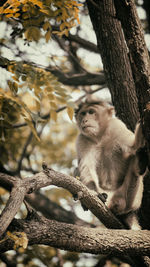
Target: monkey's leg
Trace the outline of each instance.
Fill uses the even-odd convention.
[[[132,211],[127,214],[125,214],[118,216],[117,216],[119,220],[123,222],[128,229],[135,230],[141,230],[141,227],[138,220],[137,211]]]

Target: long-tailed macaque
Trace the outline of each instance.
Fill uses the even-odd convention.
[[[139,150],[144,146],[144,140],[140,124],[136,126],[135,134],[131,132],[121,120],[114,116],[114,108],[107,103],[102,101],[88,101],[82,103],[76,111],[76,118],[80,133],[77,139],[77,146],[78,168],[81,181],[90,189],[96,191],[101,198],[105,199],[107,207],[108,206],[114,214],[124,217],[125,221],[129,228],[134,229],[138,229],[140,228],[135,214],[141,204],[143,189],[143,175],[146,169],[146,163],[141,164],[140,159],[141,159]]]

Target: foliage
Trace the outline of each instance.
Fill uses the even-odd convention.
[[[28,240],[27,235],[23,232],[14,232],[12,233],[8,231],[7,233],[7,237],[10,239],[14,241],[14,249],[17,249],[17,247],[23,247],[21,248],[26,249],[28,244]]]
[[[8,87],[5,91],[3,87],[0,90],[0,140],[4,141],[7,136],[7,129],[12,127],[16,122],[25,121],[31,129],[36,138],[40,140],[36,132],[36,125],[41,119],[42,102],[44,98],[47,98],[49,102],[49,106],[50,118],[56,121],[57,119],[57,111],[60,105],[67,105],[67,113],[72,121],[73,115],[73,110],[74,106],[66,89],[58,81],[56,77],[49,72],[39,67],[26,63],[15,61],[8,62],[10,61],[5,62],[7,65],[7,69],[12,75],[8,82]],[[7,0],[0,9],[1,20],[11,23],[16,23],[12,37],[15,32],[15,37],[20,36],[24,33],[23,37],[29,42],[34,41],[38,41],[43,35],[47,43],[53,33],[62,36],[63,34],[68,35],[69,30],[76,25],[75,21],[79,22],[79,17],[78,15],[80,4],[73,0],[72,1],[64,0],[63,1],[51,0],[39,1],[41,0]],[[34,107],[31,112],[28,104],[24,100],[24,95],[27,91],[31,93],[32,100],[34,103]],[[54,21],[57,29],[53,30]],[[7,112],[4,106],[7,103]],[[9,113],[8,111],[9,106]]]
[[[73,103],[70,101],[69,103],[70,97],[67,91],[58,81],[56,77],[50,73],[40,68],[32,66],[28,64],[24,64],[21,62],[17,63],[13,62],[8,65],[8,70],[13,74],[11,79],[8,82],[8,87],[6,91],[1,88],[0,93],[1,100],[0,105],[1,127],[0,128],[1,140],[4,140],[5,136],[5,128],[11,128],[17,120],[23,118],[37,138],[38,139],[34,126],[37,122],[41,120],[40,113],[43,99],[47,98],[49,105],[49,110],[51,119],[55,121],[57,120],[57,110],[60,104],[67,105],[68,107],[67,111],[70,118],[72,119],[73,115]],[[31,94],[32,101],[34,102],[34,106],[31,111],[29,107],[30,103],[31,102],[25,103],[24,96],[27,91]],[[6,104],[8,104],[6,109]],[[13,113],[13,118],[11,117]]]
[[[76,19],[79,24],[79,16],[78,16],[80,4],[75,0],[60,0],[62,1],[54,0],[43,0],[45,1],[37,0],[8,0],[0,9],[1,18],[2,17],[6,19],[12,18],[19,19],[25,33],[25,36],[28,41],[32,41],[33,40],[38,41],[41,35],[40,27],[42,27],[44,31],[44,35],[47,43],[51,37],[51,33],[56,33],[61,36],[64,34],[68,35],[70,29],[76,25],[75,23]],[[56,20],[57,24],[59,30],[55,31],[52,30],[53,20]]]

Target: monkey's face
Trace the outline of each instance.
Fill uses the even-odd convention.
[[[82,134],[89,137],[98,137],[104,130],[107,121],[110,116],[109,114],[108,116],[108,112],[106,107],[99,105],[83,105],[83,106],[79,111],[77,115],[77,120],[78,126]]]

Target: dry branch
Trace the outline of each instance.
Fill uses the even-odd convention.
[[[19,209],[22,202],[26,194],[38,190],[38,189],[52,184],[67,189],[74,195],[78,195],[83,205],[90,209],[108,228],[121,228],[122,226],[118,221],[113,214],[110,213],[105,205],[100,201],[98,197],[91,192],[79,181],[73,177],[61,173],[45,167],[45,170],[31,177],[28,177],[24,179],[20,179],[16,177],[12,177],[6,174],[0,173],[0,185],[5,184],[6,185],[13,186],[10,196],[5,208],[2,213],[0,219],[0,227],[1,235],[4,233],[2,240],[0,242],[0,251],[3,252],[13,248],[15,242],[9,238],[11,236],[7,236],[6,229],[12,232],[16,231],[19,232],[26,232],[28,239],[30,245],[37,244],[43,244],[71,251],[84,252],[95,254],[104,254],[111,253],[116,254],[141,255],[150,255],[150,235],[149,231],[117,230],[102,230],[99,228],[95,229],[49,220],[29,210],[27,218],[24,220],[17,220],[13,218]]]
[[[51,169],[46,169],[45,172],[41,172],[31,177],[28,177],[24,179],[15,178],[3,173],[0,174],[0,184],[7,183],[13,183],[14,187],[5,208],[2,213],[0,219],[0,236],[5,232],[7,228],[19,209],[26,194],[36,191],[41,188],[50,185],[54,185],[65,188],[73,194],[73,196],[80,196],[80,199],[83,205],[87,207],[95,216],[109,228],[119,229],[123,227],[121,224],[115,217],[107,208],[99,198],[89,191],[87,187],[85,186],[79,181],[73,177],[55,171]],[[9,214],[9,220],[4,222],[5,214]],[[15,205],[15,209],[11,208]],[[17,202],[15,201],[17,197]],[[12,196],[13,193],[13,198]]]
[[[79,73],[75,74],[65,73],[56,67],[57,68],[51,67],[43,67],[43,66],[38,64],[38,65],[32,62],[30,62],[30,67],[31,66],[39,67],[44,69],[45,70],[50,72],[56,76],[60,82],[66,85],[72,86],[91,85],[95,85],[93,84],[100,85],[104,85],[106,82],[105,76],[103,72],[97,73],[89,73],[91,72]],[[0,57],[0,67],[5,68],[7,68],[8,65],[10,65],[11,61],[1,56]],[[28,64],[29,64],[29,63],[25,61],[21,63]]]
[[[139,254],[146,255],[150,255],[150,235],[149,231],[145,231],[121,230],[110,230],[90,229],[85,227],[62,223],[55,221],[50,220],[40,217],[39,218],[30,216],[30,220],[15,220],[13,221],[9,230],[14,230],[18,232],[24,232],[27,234],[29,245],[38,244],[42,244],[51,246],[71,251],[91,253],[94,254],[106,254],[110,253],[117,254],[139,255]],[[0,251],[3,252],[13,248],[14,242],[7,237],[0,242]]]

